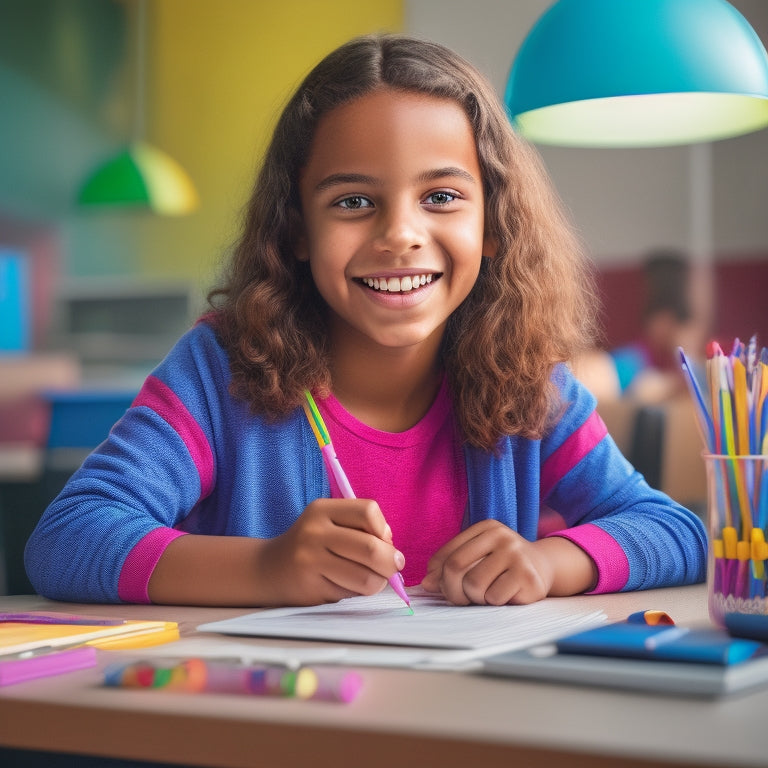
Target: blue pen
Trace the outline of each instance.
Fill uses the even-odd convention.
[[[678,347],[678,352],[686,382],[696,407],[697,420],[700,427],[701,436],[706,448],[711,452],[715,451],[714,431],[714,427],[701,390],[689,361],[682,347]]]
[[[758,528],[764,531],[768,524],[768,467],[764,467],[761,473],[761,477],[759,494],[757,520],[758,518]],[[768,441],[768,434],[764,440],[764,453],[766,453],[765,448]]]
[[[759,436],[761,444],[761,448],[763,455],[768,455],[768,397],[763,400]]]

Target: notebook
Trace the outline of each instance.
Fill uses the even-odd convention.
[[[155,621],[99,619],[72,615],[69,619],[66,615],[41,612],[24,614],[0,614],[0,657],[46,649],[55,649],[88,643],[100,648],[136,647],[146,642],[164,642],[178,638],[178,628],[176,622]]]

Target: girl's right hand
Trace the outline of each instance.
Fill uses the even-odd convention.
[[[269,603],[287,605],[310,605],[332,602],[354,595],[369,595],[382,591],[391,575],[404,567],[404,556],[392,545],[392,533],[376,501],[362,499],[323,499],[312,501],[291,528],[279,537],[262,541],[257,566],[257,577],[260,582],[259,591],[263,594],[265,590],[275,594]]]

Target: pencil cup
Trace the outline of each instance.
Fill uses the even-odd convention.
[[[766,594],[766,560],[768,556],[768,545],[765,540],[765,529],[768,522],[768,456],[741,456],[705,455],[708,487],[707,496],[709,544],[708,583],[708,598],[710,618],[718,625],[736,634],[768,639],[768,598]]]

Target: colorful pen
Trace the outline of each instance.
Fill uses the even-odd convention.
[[[331,441],[330,436],[311,393],[305,390],[306,403],[304,409],[323,456],[327,471],[333,476],[343,497],[350,499],[356,498],[346,475],[339,461]],[[394,591],[405,603],[413,614],[413,609],[409,598],[405,590],[402,574],[398,571],[389,578],[389,584]]]

